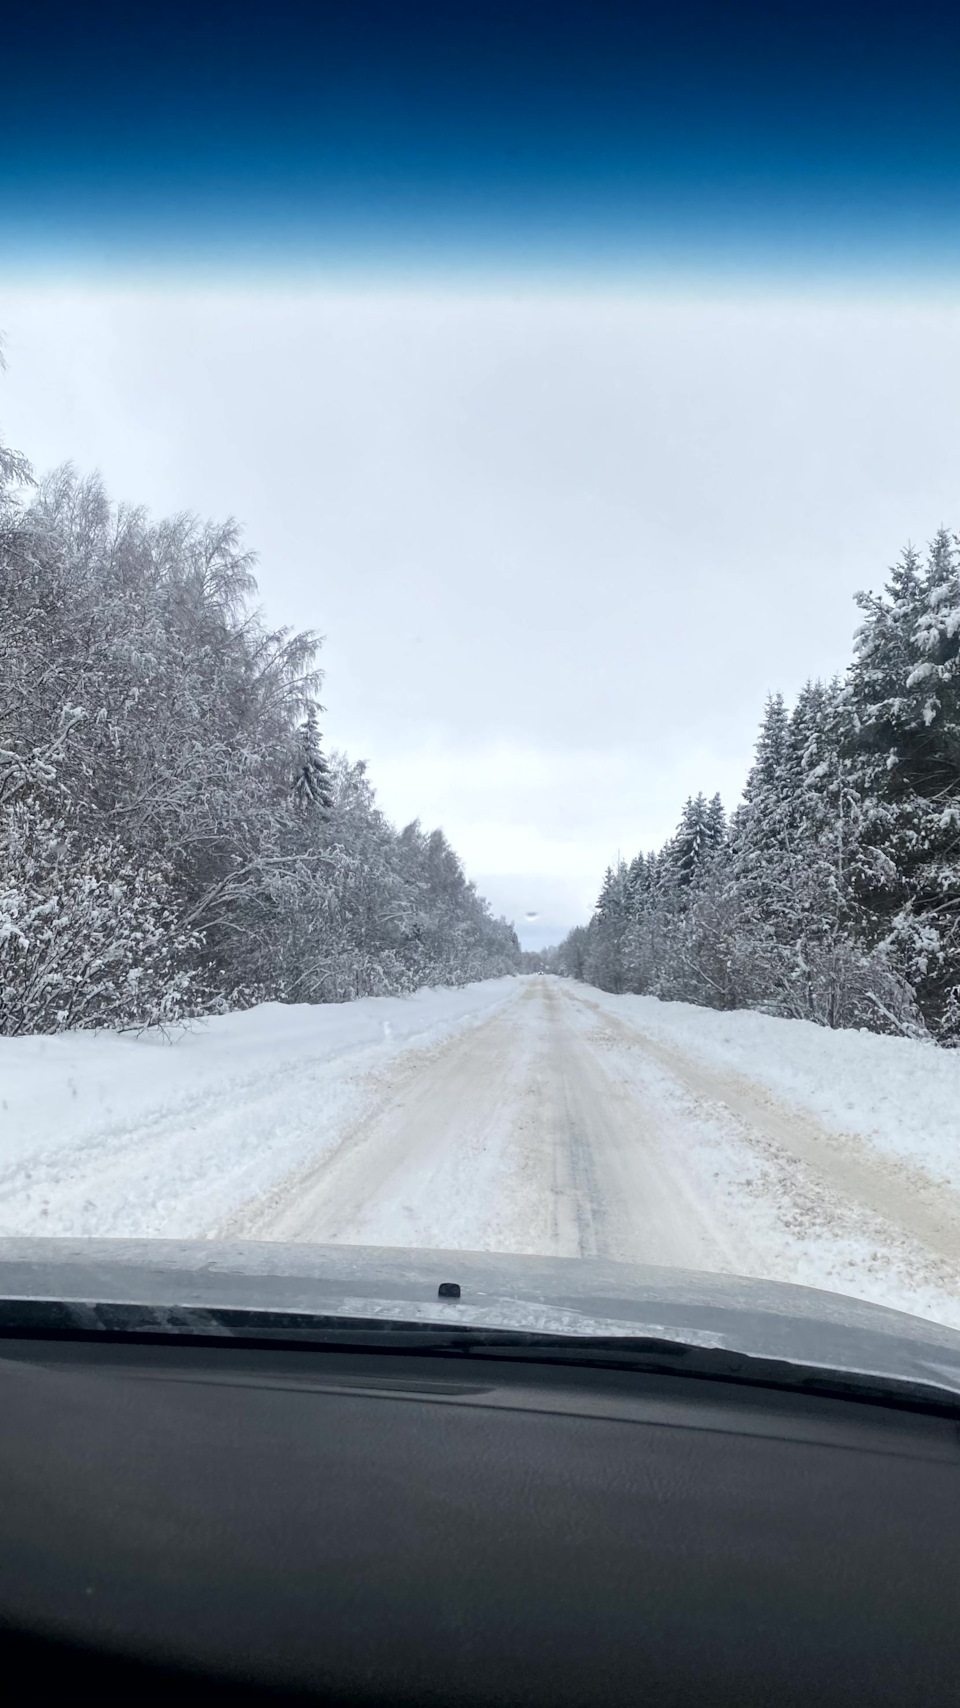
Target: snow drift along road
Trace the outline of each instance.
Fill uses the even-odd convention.
[[[960,1161],[956,1154],[957,1057],[922,1044],[855,1033],[829,1034],[803,1023],[611,996],[558,980],[534,977],[333,1007],[265,1007],[209,1022],[175,1042],[85,1035],[0,1041],[0,1233],[291,1239],[610,1257],[803,1282],[890,1304],[960,1326]]]

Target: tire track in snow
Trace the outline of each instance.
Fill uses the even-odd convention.
[[[916,1165],[871,1152],[865,1141],[855,1136],[828,1133],[813,1117],[784,1107],[763,1087],[732,1071],[722,1072],[645,1033],[636,1023],[617,1016],[577,992],[570,999],[589,1012],[602,1034],[604,1027],[634,1049],[639,1049],[678,1081],[698,1102],[728,1111],[748,1130],[758,1134],[786,1156],[812,1170],[842,1202],[890,1225],[899,1234],[913,1240],[933,1257],[953,1267],[960,1266],[960,1193],[931,1177]]]

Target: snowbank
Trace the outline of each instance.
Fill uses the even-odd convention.
[[[627,1022],[635,1030],[714,1069],[737,1073],[766,1089],[784,1105],[813,1114],[827,1131],[858,1136],[888,1155],[920,1165],[930,1176],[960,1189],[960,1053],[930,1043],[853,1030],[830,1031],[807,1021],[777,1018],[749,1011],[722,1012],[644,996],[612,995],[581,984],[577,991],[597,1006]]]
[[[425,1047],[485,1018],[517,992],[510,977],[452,989],[426,989],[406,998],[371,998],[331,1006],[264,1004],[247,1011],[205,1020],[170,1041],[154,1035],[78,1033],[0,1039],[0,1233],[161,1235],[173,1214],[178,1234],[198,1234],[242,1199],[333,1142],[362,1103],[362,1078],[406,1049]]]

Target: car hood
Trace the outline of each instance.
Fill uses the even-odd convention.
[[[5,1326],[22,1333],[43,1306],[64,1306],[57,1320],[84,1332],[108,1326],[101,1307],[139,1307],[143,1324],[173,1332],[240,1332],[216,1319],[216,1313],[270,1313],[288,1320],[430,1325],[453,1331],[486,1329],[574,1339],[658,1343],[743,1355],[751,1359],[864,1376],[960,1395],[960,1333],[944,1326],[850,1297],[783,1283],[594,1259],[567,1259],[496,1253],[247,1242],[0,1238],[0,1298]],[[437,1298],[441,1283],[459,1284],[460,1298]]]

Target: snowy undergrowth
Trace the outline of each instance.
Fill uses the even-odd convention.
[[[578,988],[589,1002],[660,1043],[671,1044],[711,1068],[737,1073],[763,1087],[786,1106],[812,1114],[828,1132],[856,1135],[886,1155],[917,1164],[932,1177],[960,1189],[960,1051],[943,1049],[932,1043],[856,1030],[830,1030],[807,1021],[777,1018],[750,1011],[723,1012],[639,995],[612,995],[585,985]]]

